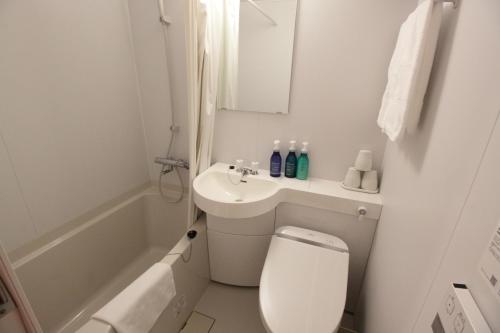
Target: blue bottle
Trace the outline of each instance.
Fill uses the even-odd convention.
[[[295,146],[296,142],[296,141],[292,140],[291,142],[290,140],[290,146],[288,156],[286,157],[285,168],[285,177],[291,178],[295,178],[297,173],[297,157],[295,152],[296,150]]]
[[[270,176],[273,177],[280,177],[281,175],[282,158],[280,154],[280,149],[279,144],[280,146],[280,141],[275,139],[274,144],[273,153],[270,160]]]

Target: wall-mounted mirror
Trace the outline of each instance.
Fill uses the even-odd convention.
[[[234,80],[230,88],[227,83],[219,89],[222,95],[220,109],[225,110],[264,112],[288,114],[294,42],[295,26],[298,0],[241,0],[240,6],[239,25],[238,52],[233,52],[239,59],[226,59],[226,66],[233,66],[237,72],[233,76]],[[229,91],[232,96],[230,99],[224,97]]]

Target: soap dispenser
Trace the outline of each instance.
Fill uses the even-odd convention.
[[[308,142],[303,142],[303,146],[301,150],[301,153],[298,159],[297,166],[297,178],[301,180],[306,180],[308,177],[309,166],[308,149]]]
[[[273,152],[270,159],[270,176],[273,177],[280,177],[281,175],[282,158],[280,154],[280,141],[275,139],[274,144]]]
[[[297,173],[297,161],[296,152],[295,154],[296,149],[295,147],[296,141],[292,140],[290,143],[289,152],[286,158],[285,167],[285,177],[291,178],[295,178]]]

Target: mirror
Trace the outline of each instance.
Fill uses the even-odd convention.
[[[220,87],[221,96],[219,108],[223,110],[246,111],[287,114],[289,106],[295,27],[297,7],[297,0],[241,0],[239,16],[238,52],[233,52],[238,55],[237,63],[232,86],[227,82]],[[229,67],[235,64],[235,59],[226,59],[224,66]],[[233,94],[233,98],[227,98],[226,94]]]

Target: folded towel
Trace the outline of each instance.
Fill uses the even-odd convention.
[[[418,7],[407,19],[401,27],[396,47],[388,71],[388,80],[377,122],[382,131],[393,141],[400,140],[407,131],[411,133],[415,130],[418,124],[419,118],[432,67],[442,16],[442,3],[436,3],[432,0],[425,0]]]
[[[174,297],[176,293],[172,269],[168,263],[156,263],[112,300],[91,317],[95,319],[107,323],[113,327],[117,333],[145,333],[150,331],[161,314]]]

